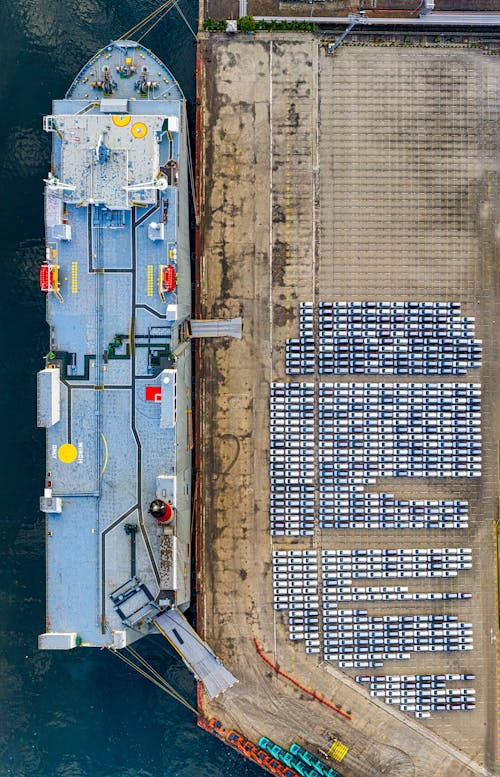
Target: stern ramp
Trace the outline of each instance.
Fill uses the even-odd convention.
[[[208,646],[199,636],[190,625],[179,610],[173,609],[161,614],[154,622],[158,629],[172,645],[180,655],[186,665],[197,679],[201,681],[209,697],[213,699],[228,689],[238,681],[223,665]]]

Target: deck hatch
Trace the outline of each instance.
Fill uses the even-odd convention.
[[[100,101],[100,112],[103,113],[121,114],[129,112],[128,101],[127,99],[108,99],[110,98]]]
[[[164,370],[162,374],[161,395],[161,411],[160,428],[174,428],[176,421],[176,370]]]
[[[37,379],[37,426],[47,428],[51,427],[60,420],[60,370],[57,368],[47,368],[38,372]]]

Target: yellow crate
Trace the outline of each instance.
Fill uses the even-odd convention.
[[[345,757],[349,749],[346,745],[342,744],[339,740],[335,740],[327,751],[327,755],[335,760],[340,763]]]

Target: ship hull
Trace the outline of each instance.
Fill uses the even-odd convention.
[[[159,608],[188,608],[190,597],[191,505],[192,501],[191,350],[187,324],[191,311],[186,100],[172,75],[152,52],[130,41],[117,41],[102,50],[83,68],[62,100],[56,100],[43,125],[53,138],[52,165],[45,190],[46,256],[41,269],[41,286],[46,295],[50,342],[45,367],[38,375],[38,425],[46,429],[46,484],[40,507],[46,514],[47,554],[47,625],[38,642],[41,648],[66,649],[77,645],[121,647],[156,629],[153,622]]]

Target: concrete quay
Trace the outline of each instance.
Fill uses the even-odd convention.
[[[497,446],[500,435],[496,390],[500,373],[495,319],[498,313],[498,226],[495,213],[500,197],[498,166],[499,67],[483,50],[453,47],[427,49],[407,47],[343,46],[331,58],[313,34],[276,33],[234,37],[200,34],[198,111],[199,313],[203,318],[243,318],[243,340],[203,341],[199,348],[199,608],[201,634],[240,682],[214,701],[200,697],[204,715],[237,730],[256,743],[263,734],[286,748],[293,740],[315,752],[336,735],[350,748],[338,770],[346,777],[465,777],[497,773],[499,693],[495,523],[498,499]],[[285,339],[298,336],[298,302],[324,300],[460,300],[464,315],[476,317],[476,335],[483,339],[483,366],[465,379],[482,383],[483,476],[479,479],[393,479],[376,485],[408,498],[469,499],[470,525],[466,530],[317,530],[313,539],[269,537],[269,385],[285,378]],[[302,643],[289,641],[284,614],[273,610],[272,550],[279,548],[299,549],[437,547],[444,545],[473,547],[473,570],[455,582],[442,582],[435,590],[471,590],[472,601],[404,603],[405,614],[453,612],[474,625],[474,650],[466,654],[417,654],[407,661],[388,661],[383,670],[342,671],[315,655],[306,655]],[[424,723],[372,698],[353,678],[355,674],[412,674],[473,671],[478,700],[474,711],[433,713]],[[256,649],[256,644],[272,664],[351,715],[349,719],[334,712],[273,671]],[[370,613],[398,614],[402,603],[369,604]]]

